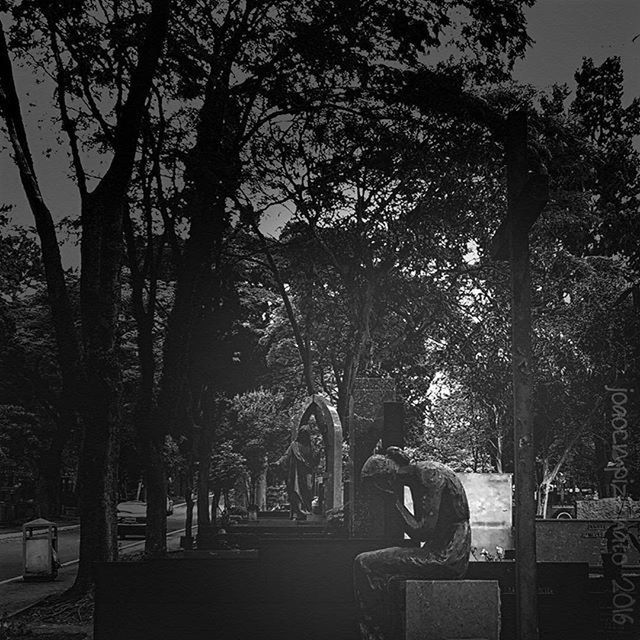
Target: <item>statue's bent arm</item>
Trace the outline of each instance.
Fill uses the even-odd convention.
[[[414,505],[414,515],[406,508],[400,499],[396,500],[396,508],[403,519],[405,531],[414,541],[424,541],[431,537],[435,529],[438,520],[442,491],[442,483],[432,483],[428,491],[421,481],[416,482],[417,478],[413,478],[406,483],[412,494]]]

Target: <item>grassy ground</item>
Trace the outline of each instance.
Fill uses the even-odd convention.
[[[0,640],[90,640],[93,635],[94,596],[92,592],[79,596],[71,596],[66,593],[51,596],[11,618],[0,620]],[[145,554],[141,551],[126,555],[121,559],[128,561],[141,561]]]
[[[94,602],[92,592],[79,597],[70,597],[63,594],[50,597],[33,607],[5,621],[0,624],[0,640],[89,640],[92,636]]]

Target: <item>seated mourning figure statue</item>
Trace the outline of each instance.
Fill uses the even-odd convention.
[[[373,455],[365,463],[361,472],[362,483],[371,483],[383,495],[394,504],[398,517],[402,519],[405,531],[418,546],[388,548],[357,555],[354,565],[354,584],[356,600],[358,605],[361,635],[364,640],[390,640],[400,627],[399,611],[394,611],[391,590],[394,584],[402,590],[407,579],[446,580],[462,578],[467,570],[470,548],[469,506],[463,486],[453,471],[440,463],[428,461],[411,463],[398,447],[390,447],[384,455]],[[403,504],[404,486],[410,489],[414,506],[413,515]]]
[[[311,428],[307,425],[303,425],[299,428],[296,438],[289,446],[286,452],[275,464],[280,467],[285,469],[287,480],[287,490],[290,503],[290,518],[296,520],[304,520],[310,514],[313,495],[313,485],[314,473],[317,462],[311,440]]]

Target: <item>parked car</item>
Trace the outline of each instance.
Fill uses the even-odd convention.
[[[147,517],[146,516],[147,507],[146,502],[135,500],[121,502],[117,506],[117,534],[120,539],[124,539],[128,535],[145,536],[146,524]]]
[[[147,517],[147,503],[140,500],[130,500],[122,502],[117,505],[117,531],[119,539],[123,539],[128,535],[145,536],[145,532]],[[166,511],[167,515],[173,514],[174,508],[173,500],[167,496]]]

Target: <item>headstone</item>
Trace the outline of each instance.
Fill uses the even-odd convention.
[[[384,402],[395,402],[395,382],[391,379],[356,378],[349,409],[350,478],[349,492],[350,514],[350,536],[356,538],[379,538],[385,536],[386,522],[384,501],[361,485],[360,472],[365,462],[374,452],[378,442],[391,440],[393,436],[383,437],[384,427]],[[402,446],[403,442],[391,442],[388,446]],[[397,433],[395,421],[394,428],[389,430]]]
[[[496,546],[505,549],[513,549],[512,510],[512,474],[482,473],[457,473],[458,477],[464,486],[469,504],[472,539],[471,544],[476,551],[473,559],[480,560],[487,559],[481,555],[484,548],[492,556],[496,557]]]
[[[580,500],[576,501],[576,518],[580,520],[614,520],[626,518],[627,519],[640,519],[640,501],[636,501],[629,499],[622,500],[619,496],[612,498],[604,498],[593,500]]]
[[[512,474],[456,473],[462,483],[469,502],[471,534],[471,543],[473,554],[471,560],[484,561],[497,558],[496,546],[506,550],[513,549],[512,508]],[[413,513],[413,504],[410,490],[405,486],[404,505]],[[485,549],[491,558],[481,553]]]
[[[472,638],[484,638],[488,640],[499,640],[501,624],[500,619],[500,589],[497,581],[470,580],[440,581],[406,581],[406,640],[466,640]]]
[[[538,560],[542,562],[587,562],[591,566],[601,566],[603,562],[603,555],[609,552],[608,541],[611,547],[615,541],[620,541],[626,550],[620,558],[622,565],[629,566],[640,566],[640,552],[632,542],[640,540],[640,520],[625,521],[621,520],[566,520],[536,520],[536,543]]]

